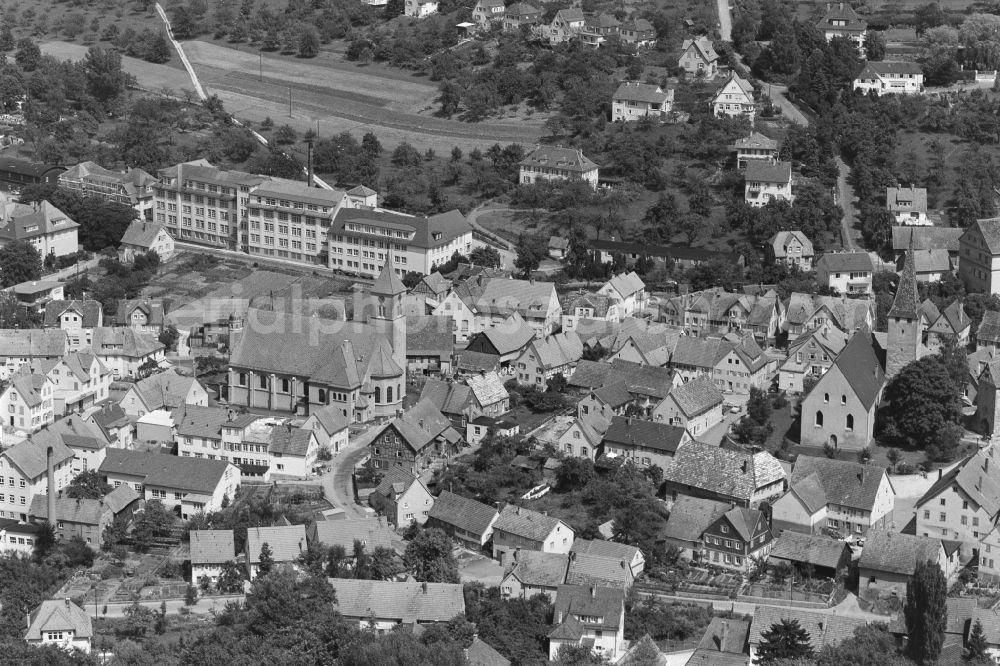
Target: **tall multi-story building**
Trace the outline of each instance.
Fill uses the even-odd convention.
[[[398,276],[414,271],[427,275],[434,271],[434,267],[447,262],[456,251],[467,256],[472,248],[472,228],[461,211],[455,210],[427,217],[418,217],[377,209],[349,209],[345,207],[337,213],[329,234],[329,268],[339,269],[374,277],[378,276],[390,251],[392,256],[394,273]]]
[[[125,171],[111,171],[89,160],[69,168],[58,177],[59,187],[79,193],[83,196],[93,196],[133,207],[141,218],[149,220],[154,206],[154,193],[152,185],[156,181],[155,177],[141,169],[126,168]]]
[[[247,213],[248,230],[240,233],[240,249],[252,255],[266,256],[305,262],[326,264],[327,235],[338,212],[347,200],[342,191],[310,187],[307,183],[280,179],[267,179],[252,189]]]

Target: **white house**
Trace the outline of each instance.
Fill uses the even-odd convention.
[[[68,651],[78,650],[89,655],[91,651],[91,643],[93,636],[92,621],[90,615],[66,597],[66,599],[45,600],[33,611],[28,616],[28,626],[24,638],[29,645],[38,646],[55,646]]]
[[[335,578],[329,578],[328,581],[336,593],[336,604],[334,608],[341,616],[361,629],[372,627],[380,634],[391,631],[399,625],[410,626],[447,622],[465,613],[463,586],[458,583],[444,583],[377,581]]]
[[[673,103],[674,92],[671,88],[664,92],[660,86],[636,82],[624,81],[614,93],[612,100],[612,120],[626,122],[639,120],[646,117],[658,120],[671,112]]]
[[[0,452],[0,477],[4,482],[3,487],[6,492],[0,493],[0,518],[11,518],[26,522],[31,501],[36,494],[45,494],[47,490],[47,448],[30,438]],[[60,439],[52,443],[52,464],[54,472],[54,485],[57,492],[66,487],[72,479],[72,465],[74,454],[72,450],[63,444]]]
[[[791,162],[784,162],[770,163],[763,160],[750,160],[747,165],[745,172],[745,203],[755,207],[761,207],[773,200],[784,201],[789,203],[793,202]]]
[[[473,20],[482,29],[489,29],[493,24],[502,22],[505,16],[505,5],[503,0],[478,0],[473,10],[472,16]]]
[[[866,252],[836,252],[823,254],[816,263],[815,268],[818,282],[831,288],[836,294],[872,294],[872,282],[874,271],[874,266],[870,255]]]
[[[809,238],[802,232],[797,230],[780,231],[770,238],[766,248],[769,259],[776,264],[783,264],[789,267],[795,267],[804,272],[811,271],[815,254],[813,245]]]
[[[684,40],[681,55],[678,61],[678,67],[691,75],[700,75],[710,78],[717,74],[719,57],[711,41],[704,37]]]
[[[97,403],[105,400],[110,396],[111,373],[94,354],[86,351],[70,353],[55,361],[36,361],[31,363],[32,370],[38,374],[44,374],[52,384],[53,411],[56,416],[74,412],[82,412]]]
[[[549,636],[549,659],[555,660],[561,647],[565,645],[589,645],[594,652],[614,664],[624,651],[625,591],[619,588],[564,584],[557,587],[553,622],[556,626]]]
[[[622,273],[614,276],[598,290],[598,294],[617,297],[622,302],[622,317],[636,316],[644,310],[648,304],[648,295],[645,290],[645,284],[634,271],[629,273]]]
[[[259,573],[260,557],[265,542],[270,549],[273,566],[284,565],[298,569],[297,561],[301,554],[307,550],[306,529],[304,525],[286,525],[267,527],[251,527],[247,528],[246,553],[249,580],[253,581]]]
[[[202,578],[207,577],[213,585],[217,583],[223,565],[227,562],[235,562],[236,559],[233,530],[190,530],[191,584],[197,585]]]
[[[927,217],[927,192],[926,188],[908,187],[887,187],[886,201],[887,209],[895,219],[895,225],[912,226],[933,226],[933,221]],[[939,249],[947,249],[943,247]]]
[[[861,19],[849,3],[840,1],[827,4],[827,12],[817,24],[817,29],[823,33],[828,42],[835,37],[843,37],[848,39],[855,45],[859,52],[863,54],[867,30],[867,23]]]
[[[318,446],[325,449],[334,454],[338,453],[348,445],[349,437],[349,419],[344,413],[343,409],[333,405],[328,405],[311,411],[309,416],[300,428],[312,431],[317,441]]]
[[[438,11],[438,2],[435,0],[406,0],[404,7],[404,15],[416,18],[423,18],[435,13]]]
[[[165,347],[151,334],[140,333],[130,328],[120,328],[100,327],[94,329],[92,351],[98,358],[112,373],[114,377],[138,376],[140,367],[149,362],[157,363],[165,358]]]
[[[859,75],[854,79],[853,84],[854,89],[866,92],[874,91],[880,95],[893,94],[911,95],[920,94],[923,90],[923,73],[920,65],[916,62],[886,61],[868,61]]]
[[[75,350],[89,346],[92,342],[93,329],[103,325],[102,307],[100,301],[88,300],[53,300],[45,303],[43,324],[45,328],[58,328],[67,332],[69,348]]]
[[[516,550],[531,550],[554,553],[569,553],[572,547],[575,534],[571,527],[559,519],[515,505],[507,504],[493,525],[493,557],[504,566]]]
[[[118,254],[120,261],[127,263],[134,261],[135,257],[154,250],[162,262],[172,258],[175,251],[174,239],[166,232],[165,225],[143,220],[135,220],[128,227],[120,242]]]
[[[54,419],[53,396],[53,385],[46,376],[22,370],[12,376],[10,382],[0,393],[0,411],[4,425],[29,432],[33,432],[51,423]]]
[[[597,187],[599,166],[582,154],[582,150],[565,148],[554,146],[538,146],[521,161],[519,171],[519,183],[526,184],[533,184],[539,181],[552,180],[582,180],[588,183],[593,189]]]
[[[733,72],[728,80],[717,92],[711,101],[713,112],[716,117],[725,116],[733,117],[746,116],[752,122],[755,116],[756,110],[753,86]]]
[[[78,236],[79,225],[65,214],[47,201],[26,204],[5,200],[0,203],[0,247],[17,240],[28,241],[43,258],[51,254],[58,257],[76,253],[79,249]]]
[[[5,381],[22,366],[32,361],[41,360],[57,360],[66,354],[68,347],[66,332],[59,329],[42,330],[32,329],[0,329],[0,381]]]

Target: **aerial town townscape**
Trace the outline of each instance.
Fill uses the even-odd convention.
[[[823,0],[582,0],[0,0],[0,395],[0,665],[591,666],[914,666],[1000,663],[1000,5],[983,1],[827,2]]]

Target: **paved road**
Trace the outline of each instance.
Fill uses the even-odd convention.
[[[841,207],[844,213],[841,223],[842,228],[841,232],[844,249],[850,251],[856,250],[858,246],[855,240],[855,230],[854,195],[853,190],[848,181],[850,169],[838,155],[835,159],[839,171],[837,186],[837,202]]]
[[[809,120],[786,96],[788,86],[780,84],[772,84],[768,83],[766,89],[767,93],[771,99],[773,104],[781,109],[782,115],[790,121],[800,125],[809,125]]]
[[[359,437],[351,440],[347,448],[338,453],[331,462],[330,470],[321,477],[325,497],[335,506],[344,509],[348,516],[364,517],[365,511],[356,503],[351,478],[354,468],[368,453],[368,445],[379,429],[373,427]]]
[[[729,5],[729,0],[716,0],[719,17],[719,30],[721,39],[728,42],[731,41],[731,25],[732,27],[731,11]]]
[[[504,239],[494,232],[487,229],[478,223],[478,216],[491,212],[508,210],[507,206],[492,205],[486,204],[478,207],[469,212],[467,219],[472,228],[486,234],[489,238],[494,238],[503,243],[506,249],[497,248],[501,256],[501,264],[504,269],[513,269],[516,256],[516,249],[514,244]]]

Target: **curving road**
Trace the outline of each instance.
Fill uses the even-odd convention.
[[[716,0],[719,18],[719,30],[721,39],[727,42],[731,42],[731,31],[732,25],[731,10],[729,6],[729,0]]]

